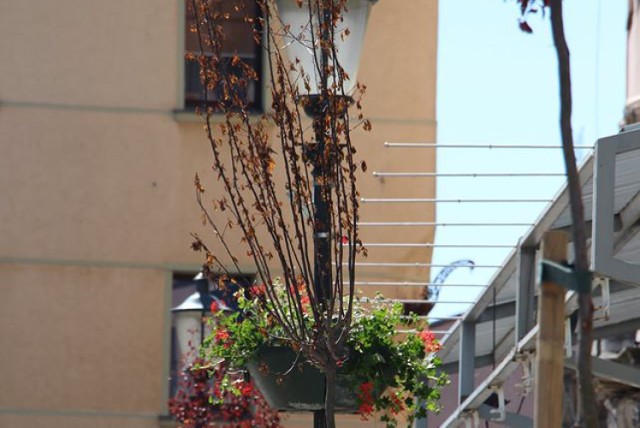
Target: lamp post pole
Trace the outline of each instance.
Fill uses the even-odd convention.
[[[332,222],[329,203],[330,195],[330,170],[332,154],[326,153],[327,149],[331,151],[332,147],[327,148],[325,140],[326,136],[323,127],[324,112],[315,112],[313,117],[315,136],[315,143],[311,151],[313,171],[313,194],[314,212],[313,216],[314,226],[314,290],[318,300],[326,311],[332,296],[331,236]]]
[[[332,297],[331,234],[331,224],[332,220],[329,203],[330,182],[329,177],[332,154],[326,152],[326,132],[324,128],[324,116],[326,112],[326,102],[316,96],[308,100],[306,111],[313,119],[313,126],[315,134],[315,143],[310,153],[313,170],[313,193],[314,211],[313,215],[314,227],[314,290],[317,298],[325,312],[326,316],[330,319],[330,301]],[[326,414],[324,410],[314,411],[314,428],[326,428]],[[327,149],[332,150],[333,144]]]
[[[332,30],[330,22],[330,8],[320,3],[319,18],[320,45],[319,56],[320,64],[319,95],[306,95],[305,113],[312,118],[315,141],[310,154],[313,168],[314,236],[314,284],[316,296],[322,307],[328,314],[332,291],[331,282],[332,273],[331,260],[331,216],[329,203],[330,182],[329,176],[333,157],[333,153],[326,151],[333,149],[334,145],[330,141],[327,148],[327,134],[325,116],[328,112],[327,86],[328,80],[328,54],[326,50],[331,38],[328,32]]]
[[[330,199],[331,185],[329,177],[333,158],[333,145],[330,141],[327,148],[327,134],[325,117],[329,101],[321,95],[311,95],[306,98],[305,113],[312,118],[315,143],[310,153],[313,170],[313,201],[314,257],[313,280],[316,297],[327,318],[326,322],[330,322],[332,289],[331,284],[332,271],[331,264],[331,224]],[[326,93],[328,57],[326,49],[320,49],[320,65],[321,69],[320,94]],[[330,23],[326,21],[329,10],[320,10],[320,37],[324,46],[328,43]],[[313,428],[327,428],[327,415],[324,409],[313,411]],[[327,386],[325,381],[325,397]]]
[[[331,199],[335,164],[340,158],[338,141],[331,141],[327,126],[329,114],[347,114],[350,97],[342,94],[351,92],[355,83],[361,50],[370,9],[377,0],[347,0],[340,22],[348,31],[347,37],[339,35],[334,22],[334,0],[305,1],[289,0],[276,0],[280,17],[286,28],[284,37],[290,60],[296,63],[311,77],[310,86],[305,86],[305,80],[298,75],[299,70],[295,70],[293,79],[298,86],[304,108],[306,114],[312,118],[315,141],[306,154],[312,169],[313,180],[314,264],[313,290],[317,300],[320,304],[326,318],[325,322],[331,322],[331,301],[333,297],[332,240],[333,221]],[[325,428],[327,424],[326,411],[314,411],[314,428]],[[335,61],[350,79],[343,80],[335,76],[338,71],[331,66]],[[328,88],[331,83],[340,83],[342,91]]]
[[[331,188],[330,176],[335,144],[326,140],[327,134],[325,116],[328,112],[328,100],[321,95],[309,96],[305,111],[313,120],[313,125],[315,140],[315,146],[312,150],[313,175],[314,229],[314,281],[315,293],[327,318],[325,322],[330,322],[331,316],[332,282],[331,245],[332,218],[329,205]],[[333,30],[330,21],[331,11],[327,8],[319,10],[321,48],[320,53],[320,94],[327,93],[328,73],[328,54],[326,50],[330,43],[329,31]],[[325,409],[314,411],[314,428],[327,428],[327,417]],[[327,386],[325,381],[325,397]]]

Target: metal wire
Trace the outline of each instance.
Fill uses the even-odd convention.
[[[401,334],[407,334],[416,333],[419,331],[415,329],[398,329],[397,332]],[[448,334],[452,331],[450,330],[433,330],[429,329],[432,333],[439,334]]]
[[[432,316],[428,315],[427,317],[430,319],[435,320],[450,321],[454,321],[462,319],[462,316],[440,316],[442,317]]]
[[[552,201],[551,199],[463,199],[465,198],[458,199],[448,199],[426,198],[362,198],[359,200],[363,203],[548,203]]]
[[[445,301],[439,300],[435,301],[431,301],[419,299],[389,299],[388,301],[392,301],[396,301],[404,303],[414,303],[418,304],[422,303],[445,304],[473,304],[477,302],[473,301]],[[387,300],[386,299],[382,301],[387,301]]]
[[[379,302],[394,303],[392,302],[409,303],[413,303],[422,304],[426,303],[451,304],[472,304],[476,301],[442,301],[440,300],[436,301],[432,301],[421,299],[391,299],[385,298],[381,299],[377,298],[362,297],[358,299],[362,303],[370,303],[375,301]]]
[[[416,262],[356,262],[356,266],[363,267],[434,267],[441,268],[448,267],[448,264],[436,264]],[[504,265],[474,265],[473,268],[502,268]],[[350,264],[347,262],[343,262],[342,265],[347,266]]]
[[[507,245],[503,244],[443,244],[421,243],[364,243],[363,246],[367,248],[382,247],[396,247],[400,248],[407,247],[413,248],[417,247],[432,248],[514,248],[517,246],[512,244]]]
[[[378,177],[467,177],[471,178],[490,177],[565,177],[566,173],[443,173],[421,172],[373,172],[373,176]]]
[[[417,287],[432,287],[436,286],[445,287],[488,287],[488,284],[446,284],[448,283],[440,284],[431,283],[423,282],[395,282],[391,281],[387,282],[383,281],[355,281],[353,285],[360,286],[394,286]],[[343,284],[348,286],[348,281]]]
[[[383,146],[391,148],[454,148],[477,149],[562,149],[562,145],[524,145],[502,144],[449,144],[427,143],[401,143],[385,142]],[[574,149],[593,149],[595,146],[585,145],[574,145]]]
[[[457,223],[435,222],[362,222],[357,225],[363,227],[375,227],[398,226],[402,227],[405,226],[411,227],[422,226],[431,226],[454,227],[468,227],[472,226],[491,227],[516,226],[521,227],[529,227],[533,226],[533,223]]]

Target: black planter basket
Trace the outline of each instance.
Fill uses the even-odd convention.
[[[249,363],[247,367],[252,379],[272,408],[282,411],[312,411],[324,409],[325,377],[320,370],[300,358],[296,361],[297,354],[287,347],[266,346],[261,348],[256,359]],[[336,413],[355,413],[358,407],[356,393],[350,383],[348,377],[339,375],[336,390]]]

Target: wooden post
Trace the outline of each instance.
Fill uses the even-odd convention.
[[[538,302],[538,318],[539,330],[537,340],[534,400],[534,428],[558,428],[562,426],[563,388],[564,367],[565,289],[559,284],[548,282],[542,282]],[[567,262],[567,255],[568,235],[563,232],[552,231],[544,234],[541,251],[543,259],[559,263]]]

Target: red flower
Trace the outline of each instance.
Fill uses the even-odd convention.
[[[373,407],[371,404],[365,403],[361,403],[358,409],[358,414],[360,414],[362,422],[363,421],[368,421],[369,415],[370,417],[373,412]]]
[[[266,288],[264,283],[258,285],[254,285],[250,287],[250,293],[255,297],[259,297],[264,295],[266,291]]]
[[[253,385],[249,383],[244,383],[242,387],[240,389],[242,396],[248,397],[249,396],[253,393]]]
[[[230,336],[227,330],[225,329],[221,329],[217,331],[216,332],[215,337],[218,342],[224,342],[228,340]]]
[[[219,308],[219,307],[218,303],[214,300],[211,304],[210,306],[210,310],[213,314],[214,313],[218,312]]]
[[[360,414],[362,420],[364,421],[368,420],[368,417],[373,413],[374,409],[373,404],[374,400],[372,395],[374,386],[373,382],[369,381],[368,382],[362,383],[359,387],[360,391],[358,394],[358,396],[360,403],[358,410],[358,414]]]
[[[374,385],[372,381],[368,381],[360,385],[360,390],[362,394],[371,395]]]
[[[442,346],[435,337],[435,334],[431,331],[426,329],[418,333],[418,337],[421,339],[425,346],[425,352],[429,353],[436,352],[442,349]]]
[[[394,393],[391,397],[391,402],[392,406],[391,411],[394,415],[396,415],[402,411],[404,410],[404,405],[402,401],[398,395]]]
[[[347,245],[349,242],[349,238],[345,235],[343,235],[341,239],[343,245]]]

